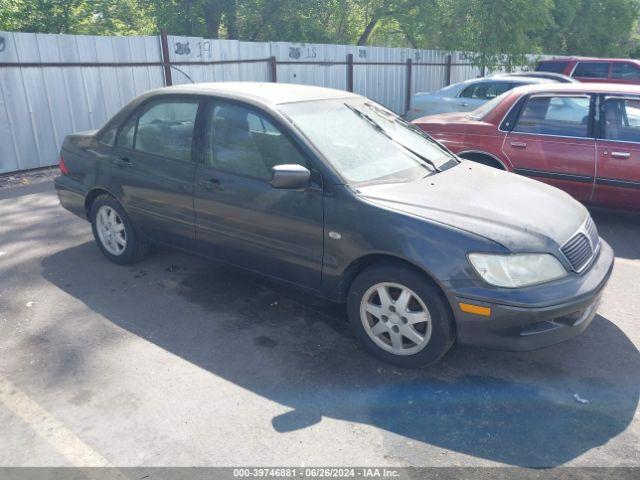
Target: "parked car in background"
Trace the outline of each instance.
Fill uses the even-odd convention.
[[[622,84],[640,84],[640,61],[631,59],[608,59],[581,57],[560,57],[552,59],[539,61],[536,68],[536,72],[544,72],[559,73],[576,79],[582,82],[602,82]]]
[[[538,78],[542,78],[546,79],[553,80],[559,83],[579,83],[579,81],[573,78],[563,74],[559,73],[548,72],[540,71],[530,71],[524,72],[516,72],[503,74],[504,76],[519,77]]]
[[[102,253],[115,264],[128,264],[142,259],[150,243],[172,246],[235,266],[337,302],[346,302],[349,319],[358,338],[371,353],[398,366],[413,367],[434,363],[456,342],[518,350],[540,348],[581,334],[592,321],[613,265],[613,251],[600,237],[586,208],[555,188],[515,175],[461,160],[395,114],[364,97],[342,91],[300,85],[240,82],[169,87],[150,92],[130,102],[100,130],[69,135],[63,143],[56,187],[62,206],[91,222],[95,239]],[[294,333],[287,341],[298,341]]]
[[[524,85],[542,83],[550,83],[554,80],[535,78],[506,76],[501,75],[497,76],[473,79],[451,85],[431,93],[417,93],[412,96],[409,110],[404,117],[410,121],[423,116],[447,112],[466,112],[474,110],[486,102],[513,88]]]
[[[595,84],[578,83],[524,86],[510,91],[468,114],[461,113],[436,115],[415,120],[415,124],[460,156],[474,161],[534,178],[562,189],[584,203],[640,211],[640,87],[627,85]]]

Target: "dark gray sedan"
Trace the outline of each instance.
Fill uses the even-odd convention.
[[[151,244],[168,245],[236,266],[347,305],[348,315],[357,336],[373,354],[398,366],[415,367],[438,361],[455,342],[517,350],[539,348],[574,337],[585,330],[593,318],[613,264],[613,250],[600,238],[586,209],[563,192],[545,184],[460,159],[391,112],[366,98],[342,91],[298,85],[247,83],[222,83],[163,88],[137,97],[98,131],[70,135],[64,140],[56,186],[62,206],[91,222],[97,245],[108,259],[122,265],[142,260]]]

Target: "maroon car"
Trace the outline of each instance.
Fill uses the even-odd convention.
[[[413,122],[461,157],[531,177],[558,187],[584,203],[640,211],[640,86],[601,84],[586,84],[544,84],[519,87],[496,98],[471,113],[450,113],[424,117]]]
[[[632,59],[611,59],[580,57],[562,57],[552,59],[539,61],[536,68],[537,72],[550,72],[563,74],[567,76],[572,77],[582,82],[602,82],[622,84],[640,84],[640,61]]]

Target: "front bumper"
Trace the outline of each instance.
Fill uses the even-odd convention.
[[[574,337],[586,330],[596,314],[603,290],[611,274],[614,261],[614,252],[608,244],[601,240],[601,247],[598,256],[588,271],[580,275],[571,275],[560,281],[545,285],[510,291],[503,289],[497,295],[494,289],[483,296],[478,288],[455,292],[453,309],[456,317],[458,343],[515,351],[532,350],[555,344]],[[491,313],[489,317],[463,312],[458,305],[462,302],[491,308]]]

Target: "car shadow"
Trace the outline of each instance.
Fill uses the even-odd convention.
[[[345,320],[344,308],[219,265],[176,252],[160,252],[135,267],[118,267],[104,260],[93,243],[84,243],[42,259],[43,276],[112,323],[208,371],[268,399],[289,407],[290,411],[272,419],[272,428],[283,433],[306,428],[328,417],[372,426],[383,430],[385,450],[414,464],[425,464],[426,446],[432,445],[484,459],[517,466],[544,467],[560,465],[606,442],[626,429],[636,413],[639,393],[640,354],[627,335],[608,319],[598,315],[583,336],[538,352],[512,353],[456,346],[438,365],[418,370],[400,370],[371,358],[359,347]],[[82,344],[82,337],[71,340]],[[407,439],[414,443],[407,449]]]

